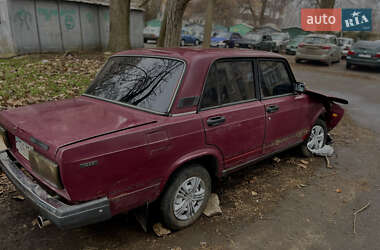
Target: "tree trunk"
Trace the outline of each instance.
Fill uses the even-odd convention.
[[[110,5],[110,31],[108,49],[112,51],[118,51],[131,49],[129,29],[130,7],[130,0],[111,0]]]
[[[318,3],[319,8],[334,8],[335,4],[335,0],[317,0],[317,5]]]
[[[214,8],[215,0],[208,0],[207,10],[205,19],[206,19],[204,31],[204,38],[202,46],[204,48],[208,48],[210,47],[212,31],[212,25]]]
[[[265,9],[266,11],[267,5],[267,0],[263,0],[262,3],[260,15],[259,20],[259,25],[263,25],[264,19]]]
[[[163,20],[161,22],[160,32],[159,37],[157,43],[157,47],[164,47],[164,44],[166,32],[166,24],[167,20],[168,10],[167,5],[164,12]]]
[[[187,5],[190,0],[168,0],[167,5],[166,7],[168,12],[167,15],[165,34],[164,43],[164,47],[175,47],[179,46],[181,32],[182,26],[182,18]]]

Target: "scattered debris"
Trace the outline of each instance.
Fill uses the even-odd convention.
[[[326,156],[331,157],[333,155],[334,151],[333,147],[329,145],[326,145],[322,147],[322,148],[314,150],[309,150],[314,154],[320,156]]]
[[[307,165],[309,164],[309,161],[305,160],[300,160],[301,163]]]
[[[335,190],[337,193],[341,193],[342,191],[342,190],[338,188]]]
[[[203,248],[207,248],[208,246],[207,242],[200,242],[200,247]]]
[[[274,157],[273,160],[274,162],[278,163],[282,160],[280,158],[276,157]]]
[[[182,250],[182,248],[180,247],[172,247],[174,248],[170,248],[170,250]]]
[[[108,51],[104,52],[104,55],[112,55],[112,52]]]
[[[307,165],[301,163],[297,163],[297,167],[298,166],[304,169],[307,169]]]
[[[252,196],[257,196],[259,194],[257,192],[253,191],[251,192]]]
[[[353,231],[355,235],[356,233],[356,220],[357,214],[358,214],[366,209],[370,206],[370,202],[367,203],[367,204],[358,210],[353,213],[354,217],[353,222]]]
[[[305,184],[301,184],[297,185],[299,188],[307,187],[307,185]]]
[[[19,201],[24,201],[25,199],[23,196],[19,195],[15,196],[12,197],[12,198]]]
[[[222,211],[219,204],[220,204],[219,198],[217,194],[213,193],[212,192],[209,198],[208,203],[205,210],[204,209],[203,214],[207,216],[208,217],[216,216],[217,215],[221,215],[222,213]]]
[[[330,168],[331,169],[332,168],[330,164],[330,162],[327,156],[324,157],[326,161],[326,168]]]
[[[160,223],[157,223],[153,225],[153,230],[157,236],[162,237],[171,233],[171,230],[166,228]]]

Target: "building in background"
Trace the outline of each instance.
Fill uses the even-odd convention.
[[[6,56],[29,53],[52,52],[58,52],[78,50],[102,50],[107,48],[109,35],[109,0],[60,0],[56,1],[42,0],[0,0],[0,56]],[[143,10],[132,6],[130,18],[131,43],[133,48],[143,47],[143,28],[144,30]]]

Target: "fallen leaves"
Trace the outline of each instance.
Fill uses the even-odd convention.
[[[103,64],[107,57],[102,53],[95,53],[84,55],[81,54],[64,56],[65,55],[31,55],[4,60],[0,58],[0,110],[6,108],[19,107],[24,105],[69,98],[82,94]]]
[[[153,230],[157,236],[162,237],[171,233],[171,230],[166,228],[160,223],[157,223],[153,225]]]

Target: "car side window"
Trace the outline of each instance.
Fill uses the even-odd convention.
[[[203,93],[201,104],[201,108],[208,108],[230,103],[253,99],[256,98],[255,91],[252,62],[250,61],[220,61],[222,62],[217,62],[212,65],[208,74]]]
[[[264,97],[270,97],[293,93],[294,89],[293,84],[287,70],[285,64],[281,61],[277,61],[266,60],[262,61],[259,61],[259,71],[260,77],[261,95]]]

